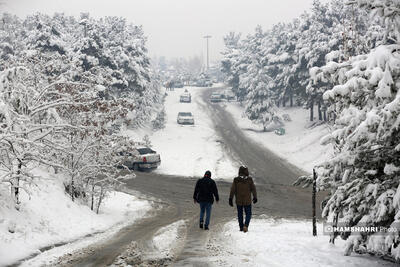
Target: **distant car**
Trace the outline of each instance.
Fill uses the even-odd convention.
[[[180,95],[180,102],[186,103],[190,103],[191,101],[191,94],[189,92],[185,91],[184,93]]]
[[[194,117],[191,112],[179,112],[177,118],[177,123],[180,124],[187,124],[194,125]]]
[[[222,100],[221,94],[219,93],[216,92],[212,93],[212,94],[210,98],[210,101],[213,102],[221,102]]]
[[[153,169],[157,168],[161,163],[161,159],[159,154],[155,151],[148,147],[139,147],[130,152],[126,151],[121,152],[120,151],[119,156],[123,157],[122,162],[123,165],[130,169],[136,170]]]

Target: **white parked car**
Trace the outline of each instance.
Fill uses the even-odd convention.
[[[194,117],[191,112],[179,112],[177,118],[177,123],[180,124],[189,124],[194,125]]]
[[[186,103],[190,103],[191,101],[191,95],[190,93],[186,91],[187,92],[185,92],[181,95],[180,96],[180,102]]]
[[[125,151],[118,154],[122,157],[123,157],[122,162],[123,165],[130,169],[136,170],[153,169],[157,168],[161,163],[161,159],[159,154],[155,151],[148,147],[137,147],[139,148],[135,148],[132,152]]]

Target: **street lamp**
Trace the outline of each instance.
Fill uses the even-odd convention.
[[[202,37],[206,39],[207,47],[207,71],[209,68],[209,38],[213,37],[209,35],[205,35],[207,36]]]

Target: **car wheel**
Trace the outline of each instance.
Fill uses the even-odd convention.
[[[135,171],[139,171],[139,165],[138,164],[134,164],[133,167],[134,172]]]

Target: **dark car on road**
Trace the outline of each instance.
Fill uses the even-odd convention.
[[[215,92],[213,93],[212,94],[210,98],[210,101],[215,103],[216,102],[220,102],[222,101],[222,97],[220,93]]]

